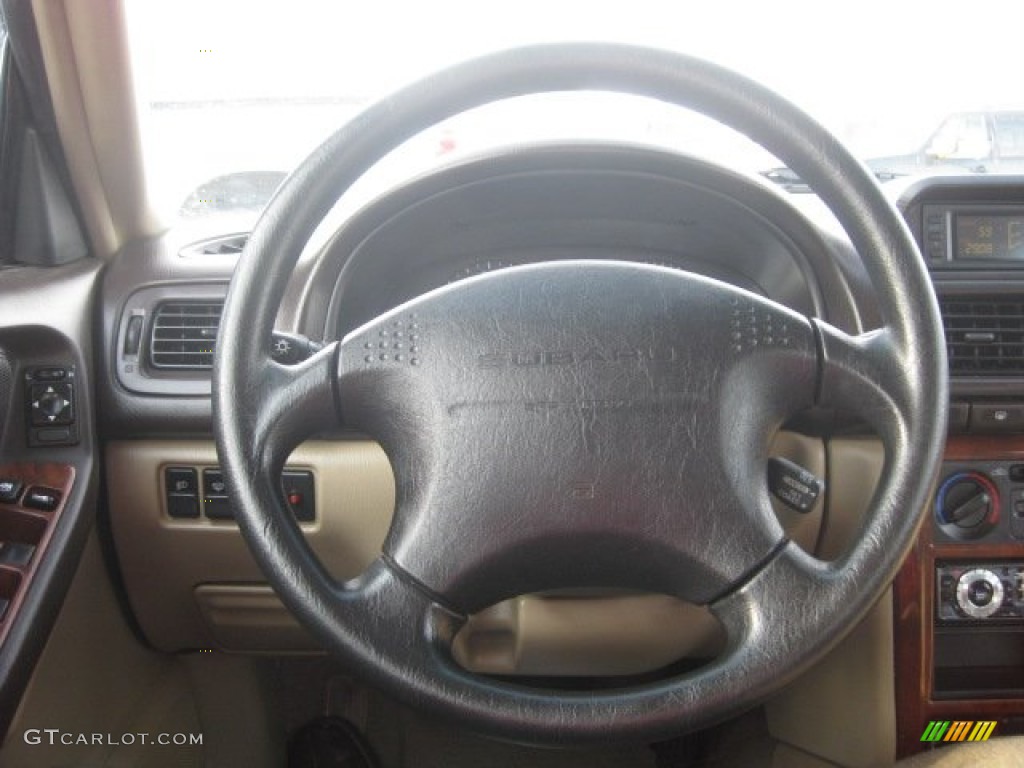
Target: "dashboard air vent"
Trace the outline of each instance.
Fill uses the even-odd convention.
[[[204,302],[166,301],[157,306],[153,321],[149,348],[150,364],[156,369],[192,370],[212,370],[214,345],[224,302],[218,301]]]
[[[204,241],[187,246],[180,252],[180,256],[186,257],[231,256],[241,255],[249,237],[248,233],[241,233]]]
[[[951,375],[972,377],[993,376],[1024,376],[1024,297],[973,296],[946,296],[940,298]]]

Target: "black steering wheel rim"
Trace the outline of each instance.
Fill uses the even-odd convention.
[[[830,134],[790,104],[745,78],[681,54],[605,44],[548,45],[500,53],[441,72],[372,106],[328,140],[282,186],[255,229],[232,282],[222,320],[215,362],[214,422],[219,454],[235,498],[238,523],[258,562],[287,605],[332,649],[372,680],[409,701],[502,736],[546,742],[581,742],[623,738],[652,739],[715,722],[765,698],[829,649],[879,597],[910,546],[931,489],[945,434],[946,373],[941,324],[925,266],[909,233],[868,172]],[[275,478],[292,446],[322,428],[326,413],[359,419],[357,406],[373,411],[372,392],[354,371],[358,336],[334,344],[293,371],[270,362],[268,343],[284,287],[304,244],[342,192],[386,152],[425,127],[483,103],[530,93],[581,89],[620,91],[650,96],[692,108],[750,136],[789,165],[833,210],[862,257],[877,294],[884,328],[852,338],[814,318],[801,321],[803,351],[788,362],[814,360],[813,376],[800,374],[815,403],[853,406],[873,425],[885,444],[886,466],[859,542],[841,561],[823,564],[783,540],[761,542],[756,569],[730,580],[711,606],[729,632],[729,646],[719,659],[689,675],[634,689],[584,694],[527,689],[474,676],[453,664],[449,647],[463,610],[478,597],[413,567],[423,561],[393,546],[354,584],[338,585],[321,567],[288,517]],[[639,296],[663,276],[648,271],[601,270],[581,263],[588,280],[634,280]],[[712,295],[738,304],[749,299],[724,287],[691,281],[680,296]],[[393,459],[419,440],[407,427],[382,440]],[[521,287],[552,280],[571,290],[564,271],[513,275]],[[749,306],[778,322],[800,322],[769,302]],[[427,312],[451,310],[443,297],[423,304]],[[389,418],[375,412],[378,426]]]

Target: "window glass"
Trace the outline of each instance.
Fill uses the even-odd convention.
[[[975,113],[954,116],[945,121],[930,142],[927,152],[933,162],[952,160],[986,159],[990,156],[992,148],[985,113]]]
[[[1024,158],[1024,113],[1011,113],[1007,114],[996,114],[993,119],[993,125],[996,143],[1000,158],[1004,159],[1015,158]]]
[[[362,3],[314,0],[126,0],[150,179],[158,208],[192,217],[230,206],[258,209],[270,188],[318,143],[372,100],[409,81],[451,63],[497,49],[539,42],[597,40],[643,44],[686,52],[738,70],[772,87],[814,115],[876,169],[908,173],[925,164],[922,148],[944,120],[954,114],[981,114],[996,106],[1024,110],[1023,4],[1017,0],[978,0],[970,5],[971,19],[999,19],[977,34],[965,34],[963,5],[945,0],[868,0],[840,5],[809,0],[726,0],[697,4],[660,0],[517,0],[513,2],[378,0]],[[679,110],[636,100],[615,100],[603,95],[538,97],[468,115],[428,131],[393,164],[390,178],[491,144],[551,136],[609,137],[660,143],[760,172],[778,163],[766,153]],[[986,151],[986,138],[971,118],[954,153]]]

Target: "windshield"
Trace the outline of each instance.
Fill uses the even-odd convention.
[[[1024,4],[1016,0],[952,3],[941,0],[865,1],[844,6],[818,2],[720,2],[700,4],[646,0],[613,3],[518,0],[514,3],[390,0],[356,4],[334,0],[127,0],[128,19],[151,192],[155,206],[169,216],[196,217],[237,209],[259,211],[285,174],[328,135],[375,98],[443,66],[493,50],[537,42],[599,40],[644,44],[700,56],[737,70],[782,93],[831,129],[882,178],[940,172],[985,173],[1024,170],[1024,44]],[[427,130],[383,166],[381,183],[494,144],[551,137],[612,138],[662,144],[761,173],[796,191],[800,183],[765,152],[735,134],[681,110],[645,100],[601,94],[555,94],[491,106]]]

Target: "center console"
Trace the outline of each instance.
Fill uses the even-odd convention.
[[[944,466],[944,479],[937,492],[931,528],[931,545],[934,562],[931,576],[934,598],[932,683],[931,690],[933,700],[1024,698],[1024,464],[1011,461],[950,461]],[[1014,446],[1009,440],[1005,450],[1012,453]]]
[[[900,204],[930,266],[944,323],[951,376],[950,434],[933,501],[918,539],[894,585],[895,658],[899,756],[911,755],[925,747],[927,728],[932,721],[994,721],[993,736],[1024,732],[1024,179],[967,178],[919,181]]]
[[[1024,434],[999,436],[950,436],[934,502],[916,544],[894,584],[896,644],[896,685],[900,756],[912,754],[923,748],[922,735],[931,721],[995,721],[994,735],[1024,733],[1024,491]]]

